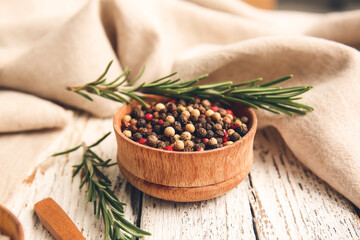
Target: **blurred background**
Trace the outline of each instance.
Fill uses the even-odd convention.
[[[342,11],[349,10],[360,9],[360,0],[243,0],[246,2],[255,6],[266,9],[292,10],[312,12],[319,13],[323,13],[335,11]]]

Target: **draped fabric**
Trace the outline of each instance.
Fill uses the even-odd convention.
[[[0,1],[0,98],[0,132],[13,132],[65,126],[71,117],[71,109],[81,109],[100,117],[111,117],[121,105],[95,96],[93,102],[66,90],[66,86],[79,86],[94,80],[101,74],[109,61],[115,60],[106,78],[112,79],[119,75],[126,66],[132,69],[134,77],[147,65],[142,80],[150,81],[176,71],[182,79],[188,79],[207,73],[211,76],[203,83],[230,80],[236,83],[262,77],[267,81],[290,74],[294,75],[293,79],[280,85],[285,86],[311,85],[315,87],[303,96],[302,102],[315,107],[314,111],[304,116],[294,116],[277,115],[261,110],[257,111],[260,127],[273,126],[277,128],[292,151],[302,163],[360,208],[360,123],[360,102],[358,96],[360,92],[360,54],[356,48],[360,46],[360,10],[341,13],[319,14],[259,10],[237,0],[209,1],[148,0],[68,1],[32,1]]]

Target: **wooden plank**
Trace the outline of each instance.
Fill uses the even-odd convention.
[[[108,131],[112,130],[112,119],[107,120],[92,118],[85,114],[82,114],[77,116],[71,125],[66,128],[63,138],[58,145],[46,150],[42,164],[38,169],[31,183],[23,185],[6,205],[17,216],[24,227],[25,239],[32,239],[36,240],[49,239],[53,238],[40,223],[34,213],[34,203],[47,197],[51,197],[58,202],[58,203],[70,217],[86,239],[104,239],[102,221],[97,221],[93,213],[93,205],[85,203],[86,193],[85,189],[79,190],[80,178],[78,177],[72,178],[72,166],[80,161],[81,151],[72,153],[72,154],[55,158],[49,158],[45,156],[49,156],[55,152],[70,148],[78,144],[84,139],[88,143],[92,143],[102,136]],[[121,175],[118,168],[115,166],[105,171],[115,186],[115,193],[120,200],[129,204],[125,209],[126,218],[130,221],[136,223],[138,216],[140,193],[128,184]],[[113,135],[108,137],[96,150],[99,154],[105,158],[111,158],[115,159],[116,150],[116,146]]]
[[[281,138],[279,134],[273,127],[264,131],[260,131],[257,135],[255,149],[255,162],[250,175],[251,190],[249,194],[250,203],[255,215],[256,230],[260,239],[271,239],[275,238],[286,239],[358,239],[360,235],[360,223],[354,207],[350,202],[317,177],[307,169],[294,157]]]
[[[157,199],[141,193],[129,185],[115,166],[105,172],[115,184],[116,195],[123,201],[129,203],[126,209],[126,217],[154,235],[145,239],[256,239],[300,239],[358,239],[360,235],[359,219],[353,205],[299,163],[286,146],[276,130],[268,129],[257,133],[255,144],[255,162],[249,177],[233,190],[223,196],[207,201],[192,203],[174,203]],[[70,148],[85,139],[87,143],[93,142],[112,128],[112,120],[92,118],[85,114],[77,114],[74,121],[63,132],[60,139],[52,140],[48,148],[36,156],[42,163],[28,183],[24,184],[5,205],[18,217],[23,225],[26,239],[52,239],[33,213],[33,204],[47,197],[53,197],[71,218],[87,239],[103,239],[103,223],[95,220],[92,204],[85,204],[86,191],[78,189],[80,178],[72,178],[72,165],[78,162],[82,152],[76,152],[66,156],[55,158],[47,158],[54,152]],[[111,135],[98,149],[99,154],[105,157],[115,158],[116,151],[115,136]]]
[[[175,203],[154,198],[145,194],[143,199],[141,221],[141,227],[151,232],[154,235],[145,239],[180,239],[184,240],[191,239],[254,239],[255,235],[253,230],[252,217],[247,196],[248,182],[246,178],[240,185],[230,192],[220,197],[206,201],[191,203]]]

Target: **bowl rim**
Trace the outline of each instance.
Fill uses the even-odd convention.
[[[24,235],[23,228],[18,218],[8,209],[4,206],[0,204],[0,211],[6,214],[10,217],[11,221],[12,221],[11,224],[14,225],[17,231],[18,236],[17,240],[22,240],[24,239]],[[6,235],[6,236],[10,237],[7,235]],[[12,237],[11,239],[13,239]]]
[[[118,123],[121,123],[120,115],[120,111],[124,108],[128,107],[130,105],[125,104],[124,105],[120,107],[116,113],[113,118],[113,126],[116,134],[123,138],[126,141],[139,147],[144,148],[151,151],[168,154],[176,154],[181,155],[186,154],[184,155],[195,154],[206,154],[213,153],[217,151],[221,151],[225,149],[225,148],[211,149],[212,150],[198,151],[185,152],[177,151],[168,151],[164,149],[154,148],[146,145],[140,144],[130,139],[123,134]],[[237,106],[240,106],[249,111],[250,115],[252,119],[252,125],[249,130],[247,134],[238,141],[234,142],[234,144],[227,146],[226,149],[229,149],[234,148],[239,145],[246,141],[250,138],[254,138],[257,128],[257,117],[254,110],[251,108],[241,104],[237,104]]]

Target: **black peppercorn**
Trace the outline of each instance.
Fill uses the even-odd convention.
[[[153,109],[149,108],[148,108],[144,111],[146,115],[148,113],[152,113],[155,111]]]
[[[164,120],[167,116],[167,114],[166,113],[162,113],[159,115],[159,119],[160,118]]]
[[[141,139],[143,138],[141,134],[137,132],[138,133],[133,134],[132,139],[136,142],[137,142]]]
[[[182,132],[182,127],[180,122],[178,121],[177,120],[174,124],[174,128],[176,132]]]
[[[153,127],[153,131],[158,134],[163,134],[163,129],[160,125],[156,125]]]
[[[188,118],[186,116],[182,115],[179,117],[179,121],[182,125],[186,125],[188,121]]]
[[[164,130],[166,128],[172,125],[168,122],[163,122],[163,124],[161,125]]]
[[[205,118],[203,117],[199,117],[198,122],[202,124],[204,126],[205,126],[207,122]]]
[[[159,112],[154,112],[153,115],[154,119],[158,119],[160,115]]]
[[[138,118],[140,114],[141,110],[137,108],[134,108],[131,112],[130,114],[132,118]]]
[[[158,139],[165,142],[166,141],[168,140],[168,137],[165,135],[158,135]]]
[[[210,139],[211,138],[214,136],[214,132],[212,130],[208,130],[206,136],[206,138]]]
[[[151,120],[151,124],[152,126],[156,126],[158,124],[159,120],[160,119],[155,118]]]
[[[172,114],[175,119],[179,117],[179,113],[177,111],[173,111],[175,112],[172,112]]]
[[[234,142],[239,140],[241,137],[239,133],[236,132],[234,133],[230,136],[230,140]]]
[[[197,143],[199,144],[195,144],[193,148],[194,151],[196,151],[200,148],[206,149],[205,148],[205,144],[201,143]]]
[[[216,123],[216,125],[215,123],[212,130],[216,132],[216,131],[221,130],[222,130],[222,127],[220,123]]]
[[[218,144],[222,144],[223,142],[223,138],[220,137],[215,139],[217,140]]]
[[[242,123],[248,124],[248,118],[244,116],[245,117],[241,117],[240,120]]]
[[[160,148],[165,148],[166,147],[166,143],[164,141],[160,141],[160,139],[157,143],[157,146],[155,147]]]
[[[196,123],[195,125],[195,129],[198,129],[203,128],[203,124],[199,123]]]
[[[212,130],[212,124],[210,123],[205,123],[207,124],[203,127],[207,130]]]
[[[146,120],[142,118],[140,119],[138,119],[137,123],[137,127],[140,128],[141,127],[145,127],[146,125]]]
[[[200,128],[196,131],[196,135],[200,138],[202,138],[206,137],[207,132],[204,128]]]
[[[192,140],[196,143],[201,143],[202,141],[202,139],[197,137],[194,138],[196,139]]]
[[[216,136],[220,137],[224,137],[225,135],[224,131],[222,130],[217,130],[215,133]]]
[[[130,125],[129,130],[134,133],[137,132],[138,129],[135,124],[131,124],[133,125]]]
[[[248,131],[248,129],[246,125],[245,124],[241,124],[240,127],[237,128],[236,131],[238,133],[242,136],[244,136]]]
[[[173,112],[177,110],[177,106],[173,103],[169,103],[167,106],[168,113],[169,112]]]
[[[147,137],[149,134],[149,132],[147,128],[140,128],[138,131],[142,136]]]
[[[152,129],[152,127],[151,123],[147,123],[145,127],[149,129]]]

